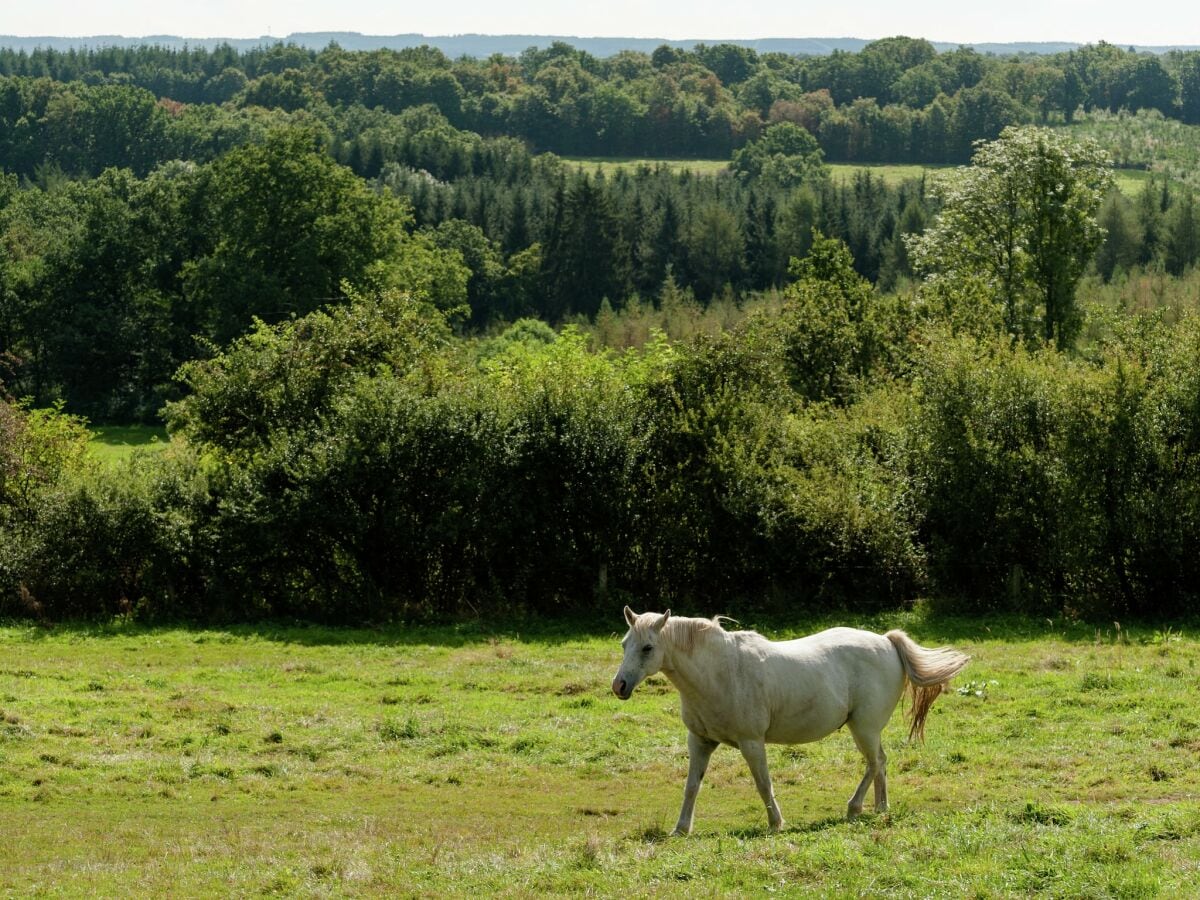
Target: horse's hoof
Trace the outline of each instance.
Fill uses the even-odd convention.
[[[862,807],[848,807],[847,812],[847,821],[854,821],[862,814]]]

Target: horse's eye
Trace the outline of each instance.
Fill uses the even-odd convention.
[[[653,645],[645,645],[642,649],[643,654],[649,654],[653,649]]]

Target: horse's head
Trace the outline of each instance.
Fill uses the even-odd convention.
[[[637,614],[625,605],[624,616],[630,628],[622,640],[624,658],[612,683],[612,688],[617,697],[623,700],[629,699],[635,687],[644,679],[660,670],[663,659],[662,631],[670,616],[669,608],[664,614],[650,613]]]

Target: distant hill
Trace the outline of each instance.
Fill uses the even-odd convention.
[[[301,32],[282,37],[266,36],[255,38],[187,38],[171,35],[150,35],[139,37],[100,35],[73,37],[0,35],[0,46],[29,51],[39,48],[66,50],[87,47],[154,45],[168,47],[214,47],[225,43],[241,50],[283,42],[320,50],[333,42],[349,50],[400,49],[425,45],[436,47],[452,58],[464,55],[483,58],[495,54],[514,56],[531,47],[544,48],[559,40],[599,57],[607,57],[624,50],[634,50],[648,53],[664,44],[688,50],[700,43],[731,43],[764,52],[811,55],[825,55],[837,50],[857,52],[871,41],[858,38],[772,38],[722,41],[676,40],[646,38],[558,36],[554,35],[494,35],[472,34],[429,36],[419,34],[367,35],[355,32]],[[970,45],[981,52],[1000,55],[1057,53],[1083,46],[1075,42],[956,43],[952,42],[931,42],[940,52]],[[1200,50],[1200,45],[1143,46],[1129,45],[1140,51],[1163,53],[1173,50]]]

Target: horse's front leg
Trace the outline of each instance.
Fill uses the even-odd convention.
[[[682,836],[689,835],[692,829],[695,802],[711,756],[719,743],[704,739],[689,730],[688,734],[689,770],[685,786],[683,803],[677,824],[673,833]]]
[[[740,741],[739,747],[752,773],[759,793],[767,809],[769,823],[771,830],[779,830],[783,824],[783,818],[774,794],[768,769],[765,745],[764,741]]]

